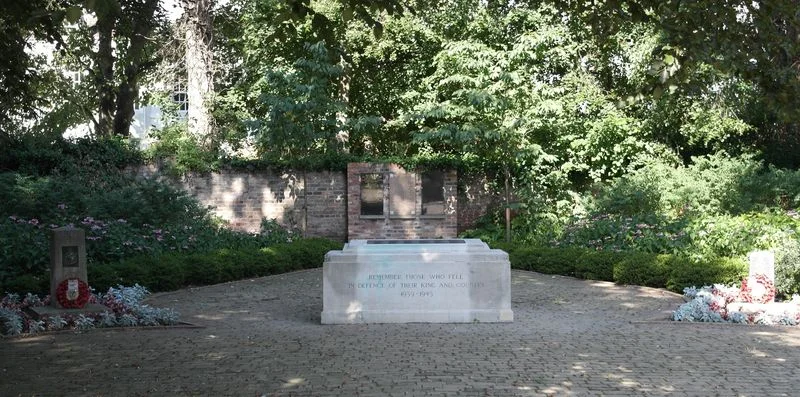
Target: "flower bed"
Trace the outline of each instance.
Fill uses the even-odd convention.
[[[53,315],[38,319],[31,317],[26,309],[33,307],[49,305],[51,297],[47,295],[44,299],[32,294],[27,294],[22,300],[18,294],[7,294],[0,302],[0,335],[9,335],[34,334],[41,332],[69,329],[85,330],[94,328],[142,326],[174,325],[178,323],[178,314],[171,309],[155,308],[141,303],[145,296],[150,293],[147,289],[137,284],[132,287],[125,287],[111,288],[104,294],[90,293],[87,300],[88,304],[97,304],[105,306],[108,310],[97,313]]]
[[[712,286],[705,286],[699,289],[692,287],[684,289],[685,297],[690,300],[673,312],[672,319],[676,321],[699,322],[723,322],[751,324],[774,325],[778,324],[795,326],[800,324],[800,296],[794,295],[790,302],[776,303],[767,303],[765,297],[774,296],[774,288],[771,283],[764,282],[763,278],[755,277],[742,282],[744,288],[716,284]],[[758,296],[753,296],[752,287],[756,283],[762,286],[763,292]]]

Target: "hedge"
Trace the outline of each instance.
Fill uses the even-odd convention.
[[[265,248],[233,249],[221,249],[205,253],[169,253],[158,255],[130,257],[119,262],[91,265],[87,268],[89,285],[97,291],[104,291],[113,286],[138,284],[146,287],[152,292],[174,290],[189,286],[205,285],[282,273],[321,266],[328,251],[342,248],[342,243],[324,239],[310,238],[287,243],[277,244]],[[49,289],[49,275],[42,276],[22,275],[1,286],[0,293],[47,293]]]
[[[744,260],[736,258],[719,258],[702,261],[698,261],[684,256],[638,252],[617,252],[599,251],[583,248],[517,247],[501,244],[495,246],[508,251],[512,268],[551,274],[557,274],[588,279],[611,281],[621,284],[637,285],[668,289],[677,292],[682,292],[684,287],[708,285],[716,283],[729,284],[740,281],[747,273],[747,265]]]
[[[103,266],[94,266],[89,268],[89,282],[97,290],[104,290],[111,286],[140,284],[152,291],[167,291],[189,286],[206,285],[283,273],[297,270],[320,267],[324,260],[324,255],[331,250],[341,249],[342,243],[324,239],[303,239],[291,243],[277,244],[266,248],[256,249],[223,249],[206,253],[188,254],[184,253],[166,254],[156,257],[136,257]]]
[[[303,239],[290,243],[278,244],[262,249],[222,249],[206,253],[169,253],[156,256],[137,256],[118,262],[88,267],[90,285],[98,291],[103,291],[113,286],[140,284],[153,291],[168,291],[190,286],[205,285],[276,274],[321,266],[327,251],[341,249],[342,243],[324,239]],[[664,288],[681,293],[684,287],[708,285],[715,283],[729,284],[740,281],[747,273],[747,265],[742,259],[720,258],[700,262],[683,256],[632,252],[599,251],[583,248],[522,247],[497,243],[494,247],[507,250],[513,268],[551,274],[558,274],[587,279],[611,281],[618,283]],[[3,292],[46,292],[49,288],[49,278],[24,275],[3,286]]]

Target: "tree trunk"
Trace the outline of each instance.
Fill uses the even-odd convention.
[[[133,32],[126,52],[127,62],[121,82],[117,91],[116,106],[116,113],[114,119],[114,134],[119,136],[128,137],[130,133],[130,127],[135,112],[134,107],[139,91],[138,81],[141,73],[151,62],[145,59],[143,55],[147,41],[147,36],[155,29],[151,19],[159,6],[159,0],[147,0],[143,7],[144,12],[134,20]]]
[[[129,137],[132,119],[135,113],[134,106],[136,98],[138,94],[137,80],[135,76],[128,75],[125,81],[120,85],[116,100],[116,110],[113,128],[115,136]]]
[[[189,132],[201,146],[207,149],[213,145],[214,121],[211,112],[214,91],[213,80],[213,62],[212,41],[213,37],[212,14],[213,0],[182,0],[184,8],[185,28],[185,43],[186,47],[185,60],[187,73],[188,125]]]
[[[114,60],[112,44],[113,38],[113,33],[116,23],[116,15],[111,13],[107,13],[99,17],[96,24],[98,36],[98,49],[96,55],[96,65],[95,84],[98,94],[98,120],[95,126],[95,135],[98,137],[110,136],[112,132],[112,123],[114,111],[115,94],[114,79]]]

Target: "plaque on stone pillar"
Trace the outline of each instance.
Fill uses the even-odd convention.
[[[50,239],[50,283],[51,305],[58,308],[82,308],[86,305],[90,293],[88,288],[86,258],[85,233],[83,229],[71,227],[62,227],[51,230]]]
[[[389,209],[391,218],[414,218],[416,214],[416,181],[415,174],[409,174],[404,173],[400,174],[391,174],[389,186]]]
[[[774,253],[771,251],[753,251],[748,254],[749,266],[749,275],[747,279],[743,280],[741,288],[741,294],[745,301],[751,303],[770,303],[774,302],[775,294],[774,282],[775,278],[774,263]]]
[[[774,262],[774,252],[770,251],[753,251],[748,254],[749,268],[749,276],[755,276],[759,274],[762,274],[770,280],[774,282],[775,277]]]

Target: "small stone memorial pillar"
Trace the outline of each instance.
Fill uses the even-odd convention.
[[[774,302],[775,293],[774,286],[775,277],[774,256],[774,252],[770,251],[753,251],[748,254],[749,268],[749,274],[746,286],[747,288],[743,285],[743,290],[749,294],[750,301],[761,303],[770,303]],[[767,286],[773,286],[768,289]]]
[[[774,282],[775,277],[774,262],[774,253],[771,251],[753,251],[748,254],[749,268],[749,276],[751,277],[762,274],[770,280]]]
[[[50,287],[51,305],[57,308],[83,308],[88,298],[88,290],[86,256],[85,233],[83,229],[71,227],[51,228],[50,251]]]

